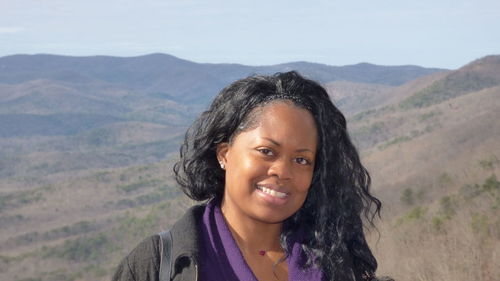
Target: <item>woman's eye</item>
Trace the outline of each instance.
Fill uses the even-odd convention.
[[[264,148],[260,148],[262,149],[258,149],[258,151],[267,156],[271,156],[274,155],[272,151],[270,149]]]
[[[303,165],[307,165],[310,164],[310,161],[304,158],[298,157],[300,158],[296,158],[296,162],[299,164]]]

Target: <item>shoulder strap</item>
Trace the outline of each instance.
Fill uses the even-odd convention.
[[[159,281],[170,281],[171,271],[171,257],[172,241],[172,237],[171,232],[168,230],[158,234],[160,237],[159,244],[160,258]]]

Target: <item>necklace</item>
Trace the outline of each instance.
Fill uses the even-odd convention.
[[[260,256],[265,256],[266,254],[269,250],[259,250],[258,253]]]

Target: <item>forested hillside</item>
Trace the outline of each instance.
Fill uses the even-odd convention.
[[[353,134],[363,148],[363,159],[372,173],[374,188],[386,204],[379,230],[370,232],[370,240],[379,259],[381,272],[392,275],[398,280],[498,280],[500,276],[500,256],[500,159],[500,87],[498,83],[500,65],[498,57],[486,57],[449,74],[398,103],[386,106],[352,117],[351,126]]]

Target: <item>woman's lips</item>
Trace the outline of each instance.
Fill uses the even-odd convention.
[[[265,193],[278,198],[282,199],[288,196],[287,193],[280,192],[270,188],[263,186],[258,185],[257,188],[259,190]]]
[[[262,198],[267,204],[276,205],[283,205],[287,203],[289,198],[290,198],[290,194],[285,192],[279,191],[275,189],[271,188],[272,187],[278,187],[273,185],[272,186],[268,185],[257,185],[256,187],[257,193],[261,199]]]

